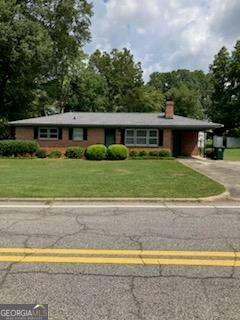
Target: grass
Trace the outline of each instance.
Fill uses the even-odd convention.
[[[80,160],[56,159],[0,159],[0,197],[129,197],[144,197],[148,198],[159,197],[204,197],[218,194],[224,191],[224,187],[210,179],[173,160],[141,160],[109,161],[95,162]]]
[[[235,148],[237,149],[225,149],[224,156],[224,160],[239,160],[240,162],[240,148]]]

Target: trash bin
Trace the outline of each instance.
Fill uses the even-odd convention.
[[[216,160],[223,160],[224,156],[224,149],[223,147],[219,148],[214,147],[216,148],[214,148],[213,158]]]

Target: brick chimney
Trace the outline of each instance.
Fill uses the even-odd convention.
[[[165,118],[170,119],[172,119],[174,116],[174,102],[172,98],[167,98],[165,110]]]

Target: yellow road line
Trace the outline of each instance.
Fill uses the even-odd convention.
[[[57,256],[0,256],[0,262],[8,262],[31,263],[52,263],[91,264],[102,264],[125,265],[165,265],[200,266],[204,266],[227,267],[240,267],[240,261],[228,260],[221,260],[187,259],[168,259],[146,258],[130,258],[96,257],[79,257]]]
[[[0,247],[0,253],[4,253],[29,254],[51,254],[74,255],[105,255],[110,256],[108,255],[129,256],[167,256],[198,257],[217,257],[236,258],[234,257],[240,258],[240,252],[230,252],[218,251],[220,252],[214,251],[180,251],[174,250],[170,251],[166,250],[150,250],[114,249],[93,249],[81,248],[77,249],[69,248],[70,249],[64,248],[17,248]]]

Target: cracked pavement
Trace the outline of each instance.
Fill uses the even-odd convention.
[[[167,319],[173,320],[240,319],[240,268],[231,267],[151,266],[116,265],[25,263],[21,262],[0,263],[0,295],[1,303],[47,303],[49,307],[49,319],[81,319],[152,320]],[[75,248],[143,249],[176,250],[240,251],[240,206],[230,207],[207,206],[175,207],[168,205],[161,207],[122,207],[56,208],[49,206],[42,208],[0,208],[0,247],[8,247]]]

